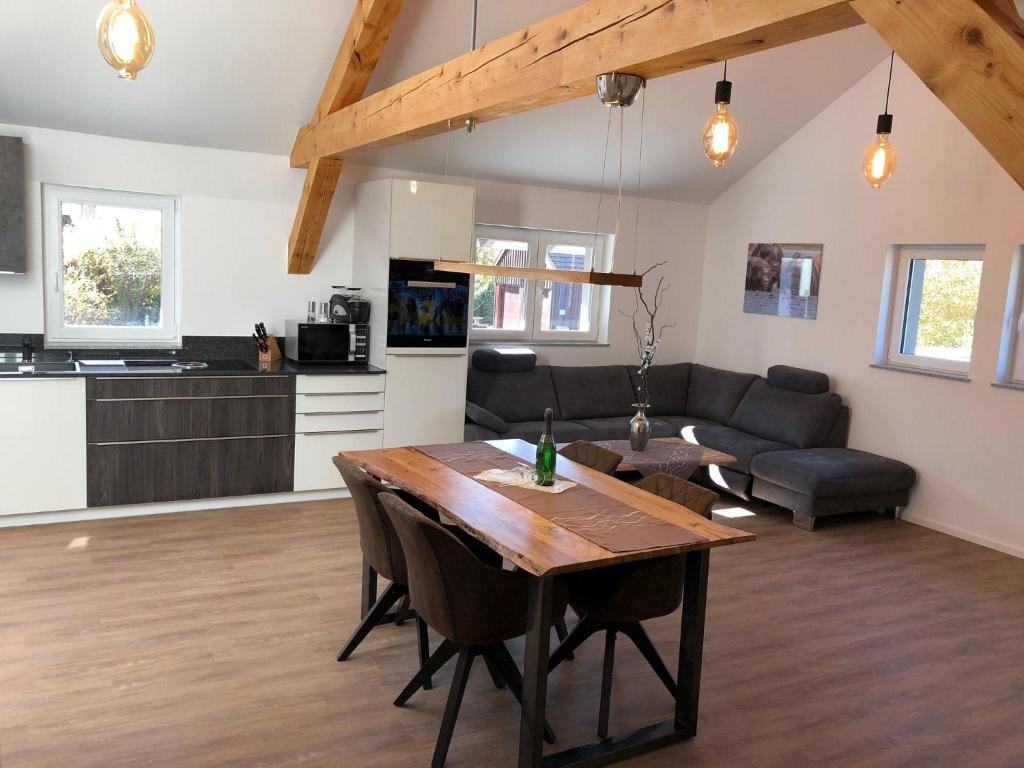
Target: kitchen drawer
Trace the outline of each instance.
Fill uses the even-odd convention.
[[[88,503],[89,507],[283,492],[292,491],[294,464],[294,437],[236,438],[204,440],[189,440],[88,446]]]
[[[384,392],[378,393],[346,393],[324,394],[300,394],[296,396],[295,411],[300,414],[361,412],[368,411],[380,411],[384,409]]]
[[[290,397],[286,395],[264,397],[248,396],[227,398],[94,400],[87,403],[87,440],[92,443],[289,434],[294,431],[294,416]]]
[[[340,488],[345,485],[331,459],[341,451],[347,451],[380,449],[382,445],[382,431],[372,431],[370,432],[310,434],[300,434],[295,437],[294,487],[296,491]]]
[[[351,375],[300,375],[296,377],[296,392],[301,394],[308,393],[375,393],[384,392],[386,375],[382,374],[355,374]]]
[[[379,411],[361,413],[321,414],[296,414],[295,429],[296,434],[315,432],[336,432],[370,430],[378,430],[383,428],[383,413]]]
[[[126,376],[87,378],[87,398],[91,400],[113,399],[174,398],[205,397],[290,395],[293,391],[293,376],[261,375],[217,376],[132,377]]]

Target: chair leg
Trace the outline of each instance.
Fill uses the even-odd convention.
[[[417,631],[417,639],[419,659],[421,668],[427,664],[430,656],[428,632],[428,628],[426,623],[423,618],[417,615],[416,617]],[[422,687],[426,690],[432,690],[432,680],[428,675]]]
[[[445,762],[459,712],[475,654],[473,650],[468,647],[463,647],[460,651],[455,672],[453,678],[431,764],[432,768],[442,768]]]
[[[514,660],[504,643],[497,643],[483,652],[486,660],[489,655],[508,683],[508,688],[522,706],[522,677]],[[547,721],[545,721],[544,730],[544,738],[547,743],[554,744],[556,739],[554,732]]]
[[[559,664],[566,659],[590,636],[606,626],[589,617],[584,616],[552,654],[549,660],[549,672],[553,671]]]
[[[554,629],[557,637],[560,643],[565,641],[568,636],[568,631],[564,614],[554,625]],[[566,660],[574,660],[574,654],[570,653],[566,656]]]
[[[339,662],[347,660],[354,650],[377,624],[380,618],[386,614],[393,604],[407,593],[406,588],[398,586],[392,583],[378,599],[356,629],[337,656]]]
[[[409,618],[410,606],[410,600],[407,592],[403,597],[396,609],[394,620],[394,626],[403,626],[405,621]]]
[[[506,686],[506,681],[499,666],[495,665],[493,658],[489,655],[485,653],[483,655],[485,663],[495,688],[502,689]]]
[[[423,687],[425,682],[451,659],[459,650],[459,646],[446,638],[424,665],[414,676],[394,701],[394,706],[402,707],[416,691]]]
[[[599,738],[607,738],[611,699],[616,633],[616,628],[608,628],[606,635],[599,714],[598,731]]]
[[[676,697],[677,687],[673,678],[642,625],[638,622],[620,627],[620,631],[630,639],[647,661],[664,685],[672,697]]]

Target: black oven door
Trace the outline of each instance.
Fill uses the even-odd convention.
[[[464,348],[467,343],[470,297],[470,274],[434,270],[432,261],[391,260],[390,265],[388,297],[387,344],[388,348]]]

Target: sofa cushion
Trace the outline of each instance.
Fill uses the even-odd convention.
[[[657,421],[672,425],[674,431],[672,436],[679,437],[686,437],[681,434],[683,430],[689,427],[700,426],[722,426],[717,422],[690,416],[669,415],[657,417]]]
[[[759,377],[753,374],[739,373],[717,369],[693,363],[686,405],[686,415],[709,420],[724,424],[730,420],[735,410],[753,381]]]
[[[775,386],[762,379],[757,379],[750,387],[727,425],[766,439],[785,442],[800,448],[811,448],[823,445],[828,436],[842,407],[841,397],[836,393],[806,394]]]
[[[486,440],[498,439],[501,435],[495,431],[474,423],[466,423],[464,426],[464,441],[468,442]]]
[[[471,422],[477,424],[495,432],[499,433],[509,430],[509,424],[495,414],[474,403],[467,401],[465,406],[466,418]]]
[[[596,439],[594,432],[581,423],[555,420],[552,425],[555,440],[559,443],[566,443],[578,440],[591,440]],[[544,420],[533,420],[510,424],[510,429],[501,435],[502,438],[519,438],[531,443],[536,443],[543,432]]]
[[[805,394],[818,394],[828,392],[830,388],[829,377],[824,373],[783,365],[775,365],[768,369],[766,377],[769,384]]]
[[[593,439],[610,440],[624,440],[629,438],[630,424],[630,417],[619,416],[593,419],[581,419],[576,422],[586,427],[592,431]],[[651,437],[669,437],[678,436],[678,432],[672,423],[658,419],[650,419]],[[556,432],[556,440],[562,442],[561,438]]]
[[[483,348],[474,351],[471,359],[472,367],[477,370],[493,372],[519,372],[533,370],[536,366],[536,355],[532,350],[515,348],[503,350],[487,348]]]
[[[686,404],[692,367],[692,363],[676,363],[678,364],[657,365],[650,368],[648,375],[648,386],[650,407],[647,412],[649,416],[677,415],[686,413]],[[629,366],[628,370],[633,388],[635,394],[639,381],[637,374],[638,366]]]
[[[557,399],[548,366],[537,366],[532,371],[514,372],[500,372],[480,371],[472,368],[468,371],[467,386],[467,400],[478,405],[510,423],[543,419],[545,408],[552,407],[556,418],[560,418]]]
[[[559,403],[561,419],[583,419],[630,415],[635,412],[630,406],[635,400],[630,378],[624,365],[607,366],[580,366],[576,367],[550,366],[551,374]]]
[[[795,450],[759,455],[751,464],[751,473],[756,477],[807,496],[822,497],[873,495],[902,492],[911,488],[916,481],[916,471],[903,462],[862,451],[845,448],[816,448],[807,450]]]
[[[727,466],[734,470],[746,473],[750,471],[751,461],[760,454],[775,451],[791,451],[793,446],[778,442],[764,439],[727,426],[698,426],[693,428],[691,442],[728,453],[736,457],[736,462]]]

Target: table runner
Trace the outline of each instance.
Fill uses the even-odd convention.
[[[536,513],[610,551],[625,552],[704,541],[700,535],[657,518],[581,484],[557,494],[547,494],[534,489],[515,486],[502,486],[477,480],[473,476],[485,470],[495,468],[508,469],[529,464],[515,456],[485,443],[470,443],[415,446],[416,450],[439,461]]]
[[[688,479],[700,465],[703,449],[700,445],[664,442],[652,440],[643,452],[633,451],[628,440],[606,440],[602,441],[594,441],[595,444],[613,451],[623,456],[623,463],[634,466],[644,477],[661,472],[667,473],[683,479]]]

